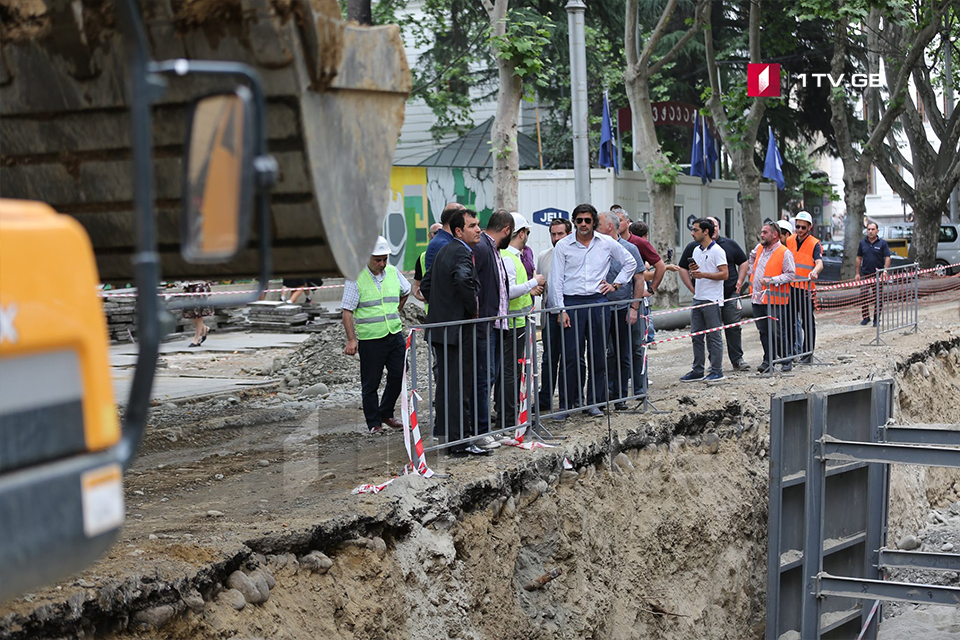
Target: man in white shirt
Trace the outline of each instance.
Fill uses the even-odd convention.
[[[695,282],[695,290],[691,315],[691,334],[722,326],[721,309],[724,300],[723,285],[728,276],[728,266],[725,252],[713,239],[715,224],[707,218],[700,218],[693,223],[692,235],[694,240],[699,245],[694,248],[693,257],[689,263],[689,275]],[[692,336],[694,359],[692,371],[680,378],[683,383],[702,380],[709,382],[723,380],[724,376],[722,367],[723,351],[723,342],[719,330],[703,335]],[[710,363],[710,373],[704,377],[704,367],[705,361],[704,346],[705,340],[708,346]]]
[[[561,359],[561,328],[558,321],[559,313],[543,313],[542,330],[543,344],[541,358],[541,367],[540,388],[538,394],[538,405],[541,413],[549,413],[553,408],[552,400],[558,377],[558,371]],[[556,218],[551,221],[549,229],[552,246],[539,253],[535,270],[549,281],[549,277],[555,244],[572,232],[572,223],[566,218]],[[545,309],[552,306],[548,301],[545,285],[541,304]],[[565,386],[559,385],[560,403],[564,404]]]
[[[399,271],[387,262],[390,251],[386,238],[379,237],[367,266],[359,275],[357,280],[345,280],[342,301],[342,320],[347,338],[343,351],[347,356],[359,353],[362,405],[365,419],[370,433],[380,433],[383,424],[399,430],[404,425],[394,417],[396,402],[400,395],[406,343],[404,338],[400,313],[411,291],[411,285]],[[385,369],[387,380],[382,398],[378,398],[378,392]]]
[[[637,267],[635,259],[616,241],[609,237],[595,233],[599,223],[598,211],[590,204],[580,204],[573,211],[576,233],[560,240],[555,246],[549,281],[549,305],[564,308],[560,315],[560,323],[562,327],[563,375],[560,382],[567,388],[561,409],[569,410],[580,403],[584,380],[580,373],[579,360],[586,344],[588,352],[590,397],[595,403],[606,403],[607,385],[605,368],[606,340],[610,324],[610,306],[598,306],[577,309],[572,307],[607,302],[605,294],[630,284]],[[606,280],[611,263],[615,259],[623,266],[612,284]],[[599,416],[603,413],[594,406],[584,410],[588,415]],[[566,419],[566,413],[561,413],[556,419]]]

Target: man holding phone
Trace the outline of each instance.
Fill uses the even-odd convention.
[[[700,218],[693,223],[692,236],[697,245],[688,264],[689,275],[696,282],[691,317],[691,333],[695,333],[722,327],[721,308],[724,297],[723,285],[728,276],[727,258],[725,252],[713,239],[715,224],[709,218]],[[722,366],[723,356],[723,343],[719,330],[703,335],[692,336],[693,343],[694,361],[692,370],[679,379],[684,382],[703,381],[711,382],[725,379]],[[710,373],[704,376],[705,359],[704,345],[705,341],[709,351]]]

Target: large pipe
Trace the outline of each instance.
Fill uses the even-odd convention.
[[[574,164],[575,199],[577,204],[590,203],[591,198],[588,128],[587,84],[584,17],[586,6],[583,0],[569,0],[566,5],[568,17],[571,81],[572,121]]]

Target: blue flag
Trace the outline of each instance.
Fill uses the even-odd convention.
[[[706,118],[697,113],[695,117],[694,133],[690,172],[690,176],[699,176],[704,184],[715,179],[715,165],[718,156],[714,142],[706,127]]]
[[[599,164],[602,167],[613,167],[616,175],[619,175],[619,169],[615,143],[614,145],[613,130],[610,115],[607,92],[604,92],[602,125],[600,145]]]
[[[702,133],[705,144],[705,150],[706,170],[707,180],[710,181],[716,177],[716,164],[718,159],[718,155],[713,137],[709,132],[706,126],[706,116],[701,120],[702,126]]]
[[[768,127],[769,133],[769,137],[766,157],[762,177],[771,179],[775,181],[779,190],[783,190],[785,186],[784,176],[782,170],[782,158],[776,144],[773,133],[772,127]]]

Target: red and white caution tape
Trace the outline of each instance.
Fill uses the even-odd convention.
[[[384,490],[387,486],[393,482],[396,478],[391,478],[391,479],[379,484],[362,484],[351,491],[353,495],[368,493],[376,494]]]
[[[423,401],[415,389],[408,391],[407,382],[407,365],[409,358],[411,342],[417,329],[413,329],[407,337],[401,386],[401,419],[403,424],[404,442],[408,457],[408,462],[404,468],[404,475],[413,474],[428,478],[434,476],[434,472],[427,465],[424,447],[416,413],[416,403],[412,400]],[[395,480],[398,476],[380,484],[363,484],[353,490],[351,494],[372,493],[378,493]],[[414,459],[414,450],[416,454],[416,463]]]
[[[750,319],[735,323],[724,325],[718,327],[696,332],[680,335],[644,344],[645,349],[651,345],[660,344],[675,341],[719,331],[729,328],[741,326],[760,321],[772,317],[770,316],[762,316],[758,318]],[[646,354],[645,357],[644,366],[646,365]]]
[[[407,384],[407,364],[410,352],[411,341],[417,329],[413,329],[408,336],[405,351],[403,373],[401,383],[401,417],[404,428],[404,442],[408,457],[410,470],[414,473],[429,478],[435,474],[427,465],[424,447],[416,413],[416,404],[413,400],[421,401],[422,399],[414,388],[408,395]],[[418,458],[415,462],[411,448],[411,442]]]

